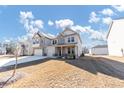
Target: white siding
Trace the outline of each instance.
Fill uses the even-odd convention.
[[[63,32],[64,35],[68,35],[76,33],[70,30],[67,30]]]
[[[83,49],[82,44],[80,40],[78,34],[76,37],[78,50],[77,51],[78,57],[81,56]]]
[[[93,48],[91,49],[90,50],[90,54],[101,55],[107,55],[108,53],[108,48]]]
[[[113,24],[110,31],[108,38],[108,45],[109,55],[114,56],[122,56],[123,55],[121,50],[123,49],[124,52],[124,20],[115,20],[114,19]]]
[[[78,57],[81,56],[82,52],[82,44],[80,43],[77,44],[78,49],[77,53],[78,51]]]
[[[51,40],[47,38],[43,38],[46,39],[44,41],[44,45],[51,45]]]

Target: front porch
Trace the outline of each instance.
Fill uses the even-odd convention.
[[[69,57],[73,58],[77,58],[77,54],[78,50],[77,52],[77,46],[75,45],[63,45],[59,46],[56,46],[55,49],[55,56],[66,58],[70,58]]]

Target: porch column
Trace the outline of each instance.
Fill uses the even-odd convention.
[[[75,46],[75,53],[76,59],[78,56],[78,48],[79,47]]]
[[[61,57],[62,55],[62,45],[61,47]]]

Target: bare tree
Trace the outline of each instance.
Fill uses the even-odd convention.
[[[9,77],[11,78],[8,78],[6,82],[3,84],[1,88],[3,88],[9,81],[9,80],[15,76],[16,72],[17,65],[18,61],[18,43],[16,43],[15,55],[15,59],[16,59],[13,71],[11,76]]]

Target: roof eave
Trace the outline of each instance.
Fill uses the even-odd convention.
[[[113,22],[114,21],[112,21],[109,27],[107,37],[106,35],[107,40],[110,33],[111,27],[112,29]]]

